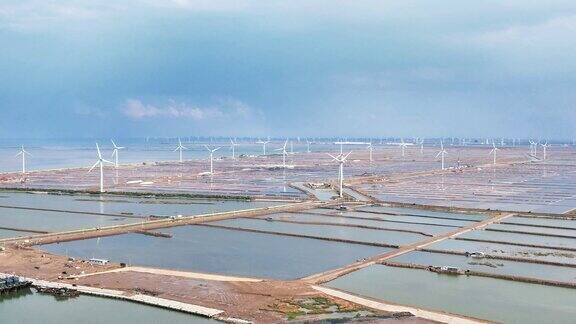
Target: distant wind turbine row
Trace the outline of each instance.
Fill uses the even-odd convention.
[[[341,141],[333,142],[334,145],[339,145],[340,153],[336,156],[328,154],[331,158],[339,164],[338,178],[339,184],[339,196],[343,197],[343,181],[344,173],[343,169],[345,163],[352,152],[345,154],[343,153],[344,145],[365,145],[368,155],[371,164],[374,160],[374,146],[371,141],[367,142],[355,142],[347,141]],[[114,162],[109,161],[103,158],[99,144],[96,142],[97,160],[88,171],[89,174],[98,166],[100,170],[99,192],[104,193],[104,167],[106,164],[113,165],[118,168],[120,164],[119,154],[125,147],[117,145],[114,140],[111,140],[113,149],[111,157],[113,158]],[[420,154],[424,153],[424,138],[415,138],[413,142],[406,142],[401,138],[399,142],[389,142],[385,145],[399,146],[403,158],[406,154],[406,147],[419,144]],[[282,154],[282,168],[294,167],[287,165],[287,156],[294,153],[292,140],[286,139],[282,147],[273,150]],[[530,151],[530,155],[534,157],[538,154],[538,146],[542,146],[542,159],[547,160],[547,150],[550,145],[546,142],[542,144],[529,139]],[[22,174],[26,174],[27,170],[27,157],[32,156],[22,145],[20,151],[15,155],[21,157],[22,161]],[[205,149],[209,152],[210,164],[210,170],[208,174],[214,175],[214,153],[222,148],[221,147],[213,148],[204,144]],[[440,150],[435,157],[441,159],[441,170],[446,170],[445,160],[446,150],[442,138],[440,141]],[[178,152],[179,162],[183,164],[183,151],[189,149],[182,144],[181,138],[178,138],[178,144],[173,152]],[[496,141],[492,140],[491,143],[492,148],[489,153],[492,157],[493,166],[497,165],[497,158],[499,149],[496,144]],[[233,160],[236,160],[236,147],[239,146],[235,139],[230,138],[230,148]],[[266,147],[271,142],[269,137],[267,140],[259,140],[254,143],[262,145],[262,152],[265,156],[267,152]],[[306,152],[311,152],[310,146],[315,142],[306,139]],[[500,146],[506,145],[504,139],[500,139]],[[490,143],[487,139],[480,144],[486,145]],[[288,144],[290,144],[290,152],[287,151]],[[516,145],[516,140],[511,141]],[[459,157],[457,162],[460,163]]]

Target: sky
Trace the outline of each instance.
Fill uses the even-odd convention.
[[[567,139],[576,138],[576,1],[512,0],[508,1],[318,0],[235,0],[135,0],[113,1],[91,0],[1,0],[0,5],[0,138],[67,138],[172,136],[266,136],[467,137],[509,137]]]

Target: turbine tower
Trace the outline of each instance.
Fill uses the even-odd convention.
[[[546,140],[545,144],[541,144],[541,145],[543,149],[543,160],[546,160],[547,156],[547,147],[551,146],[547,143],[547,142]]]
[[[307,139],[306,138],[307,149],[307,153],[310,153],[311,152],[310,147],[310,145],[313,143],[311,142]]]
[[[235,156],[235,147],[239,145],[231,138],[230,139],[230,148],[232,152],[232,158],[234,161],[236,157]]]
[[[534,141],[531,140],[529,141],[530,145],[530,154],[535,155],[536,155],[536,151],[537,145]]]
[[[213,175],[213,153],[219,150],[222,147],[214,148],[216,149],[211,149],[206,145],[203,146],[210,152],[210,174]]]
[[[440,157],[441,155],[441,165],[443,171],[445,168],[445,154],[447,154],[447,151],[444,149],[443,142],[441,139],[441,149],[436,156],[437,159],[439,155]]]
[[[182,145],[180,138],[178,138],[178,145],[174,151],[174,152],[179,151],[179,162],[182,163],[183,161],[183,155],[182,151],[186,149],[188,149]]]
[[[104,163],[108,163],[109,164],[114,165],[114,163],[110,161],[103,159],[101,153],[98,143],[96,143],[97,153],[98,159],[94,165],[89,169],[88,173],[89,173],[95,168],[98,166],[100,167],[100,193],[104,193],[104,172],[103,174]]]
[[[260,144],[262,144],[263,148],[263,155],[266,155],[266,146],[269,142],[270,144],[270,140],[265,141],[259,140],[259,141],[255,143]]]
[[[112,157],[115,158],[115,167],[118,168],[119,164],[119,151],[123,149],[125,149],[125,147],[121,147],[117,146],[115,142],[112,140],[111,140],[114,149],[113,150]]]
[[[289,140],[286,140],[282,148],[276,149],[274,150],[277,151],[281,151],[283,158],[283,168],[286,168],[286,155],[287,157],[288,153],[286,150],[287,145],[288,141]]]
[[[335,161],[339,163],[339,197],[342,198],[343,196],[343,167],[345,162],[348,157],[352,152],[347,153],[349,154],[343,155],[341,154],[337,156],[336,157],[328,153],[327,154]]]
[[[21,150],[16,155],[16,157],[21,155],[22,157],[22,174],[25,174],[26,172],[26,155],[31,156],[31,154],[27,152],[24,148],[24,146],[21,146]]]
[[[493,144],[493,148],[492,149],[489,153],[490,154],[488,155],[493,154],[493,165],[496,165],[497,161],[497,151],[499,150],[496,146],[494,142],[491,144]]]
[[[424,138],[420,139],[420,154],[423,155],[424,145]]]
[[[400,144],[402,155],[403,158],[405,155],[405,150],[408,145],[409,144],[405,143],[403,139],[401,137],[401,142]]]
[[[369,152],[369,161],[372,162],[373,162],[373,152],[374,148],[373,147],[372,142],[369,142],[367,148]]]

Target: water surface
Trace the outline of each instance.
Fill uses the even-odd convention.
[[[509,281],[490,278],[468,276],[453,276],[441,275],[424,270],[398,268],[376,265],[352,273],[326,284],[328,286],[395,303],[454,313],[478,318],[506,323],[573,323],[576,316],[576,294],[574,289],[563,288]]]
[[[354,262],[359,259],[383,253],[391,249],[317,240],[212,228],[201,226],[184,226],[159,230],[175,234],[173,238],[160,238],[136,234],[127,234],[103,238],[60,243],[41,246],[42,249],[52,253],[69,255],[84,258],[103,258],[118,262],[145,266],[253,277],[284,279],[293,279],[339,267]]]
[[[260,219],[252,219],[240,218],[213,222],[209,224],[213,224],[229,226],[240,228],[261,230],[292,234],[298,234],[357,241],[371,243],[383,243],[397,245],[403,245],[426,239],[427,236],[415,233],[396,232],[379,230],[349,227],[326,225],[297,224],[291,223],[268,221]]]
[[[148,323],[152,324],[161,323],[182,324],[187,323],[219,323],[218,321],[174,311],[128,302],[85,295],[75,298],[62,301],[57,300],[52,296],[33,293],[31,288],[0,296],[0,323],[53,324],[73,323],[92,324],[108,323],[139,324]]]

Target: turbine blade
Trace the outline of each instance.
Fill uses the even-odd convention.
[[[329,153],[325,153],[333,159],[333,160],[338,161],[339,161],[339,159],[331,154]]]
[[[87,173],[90,173],[93,169],[99,165],[100,161],[100,160],[98,161],[91,167]]]

